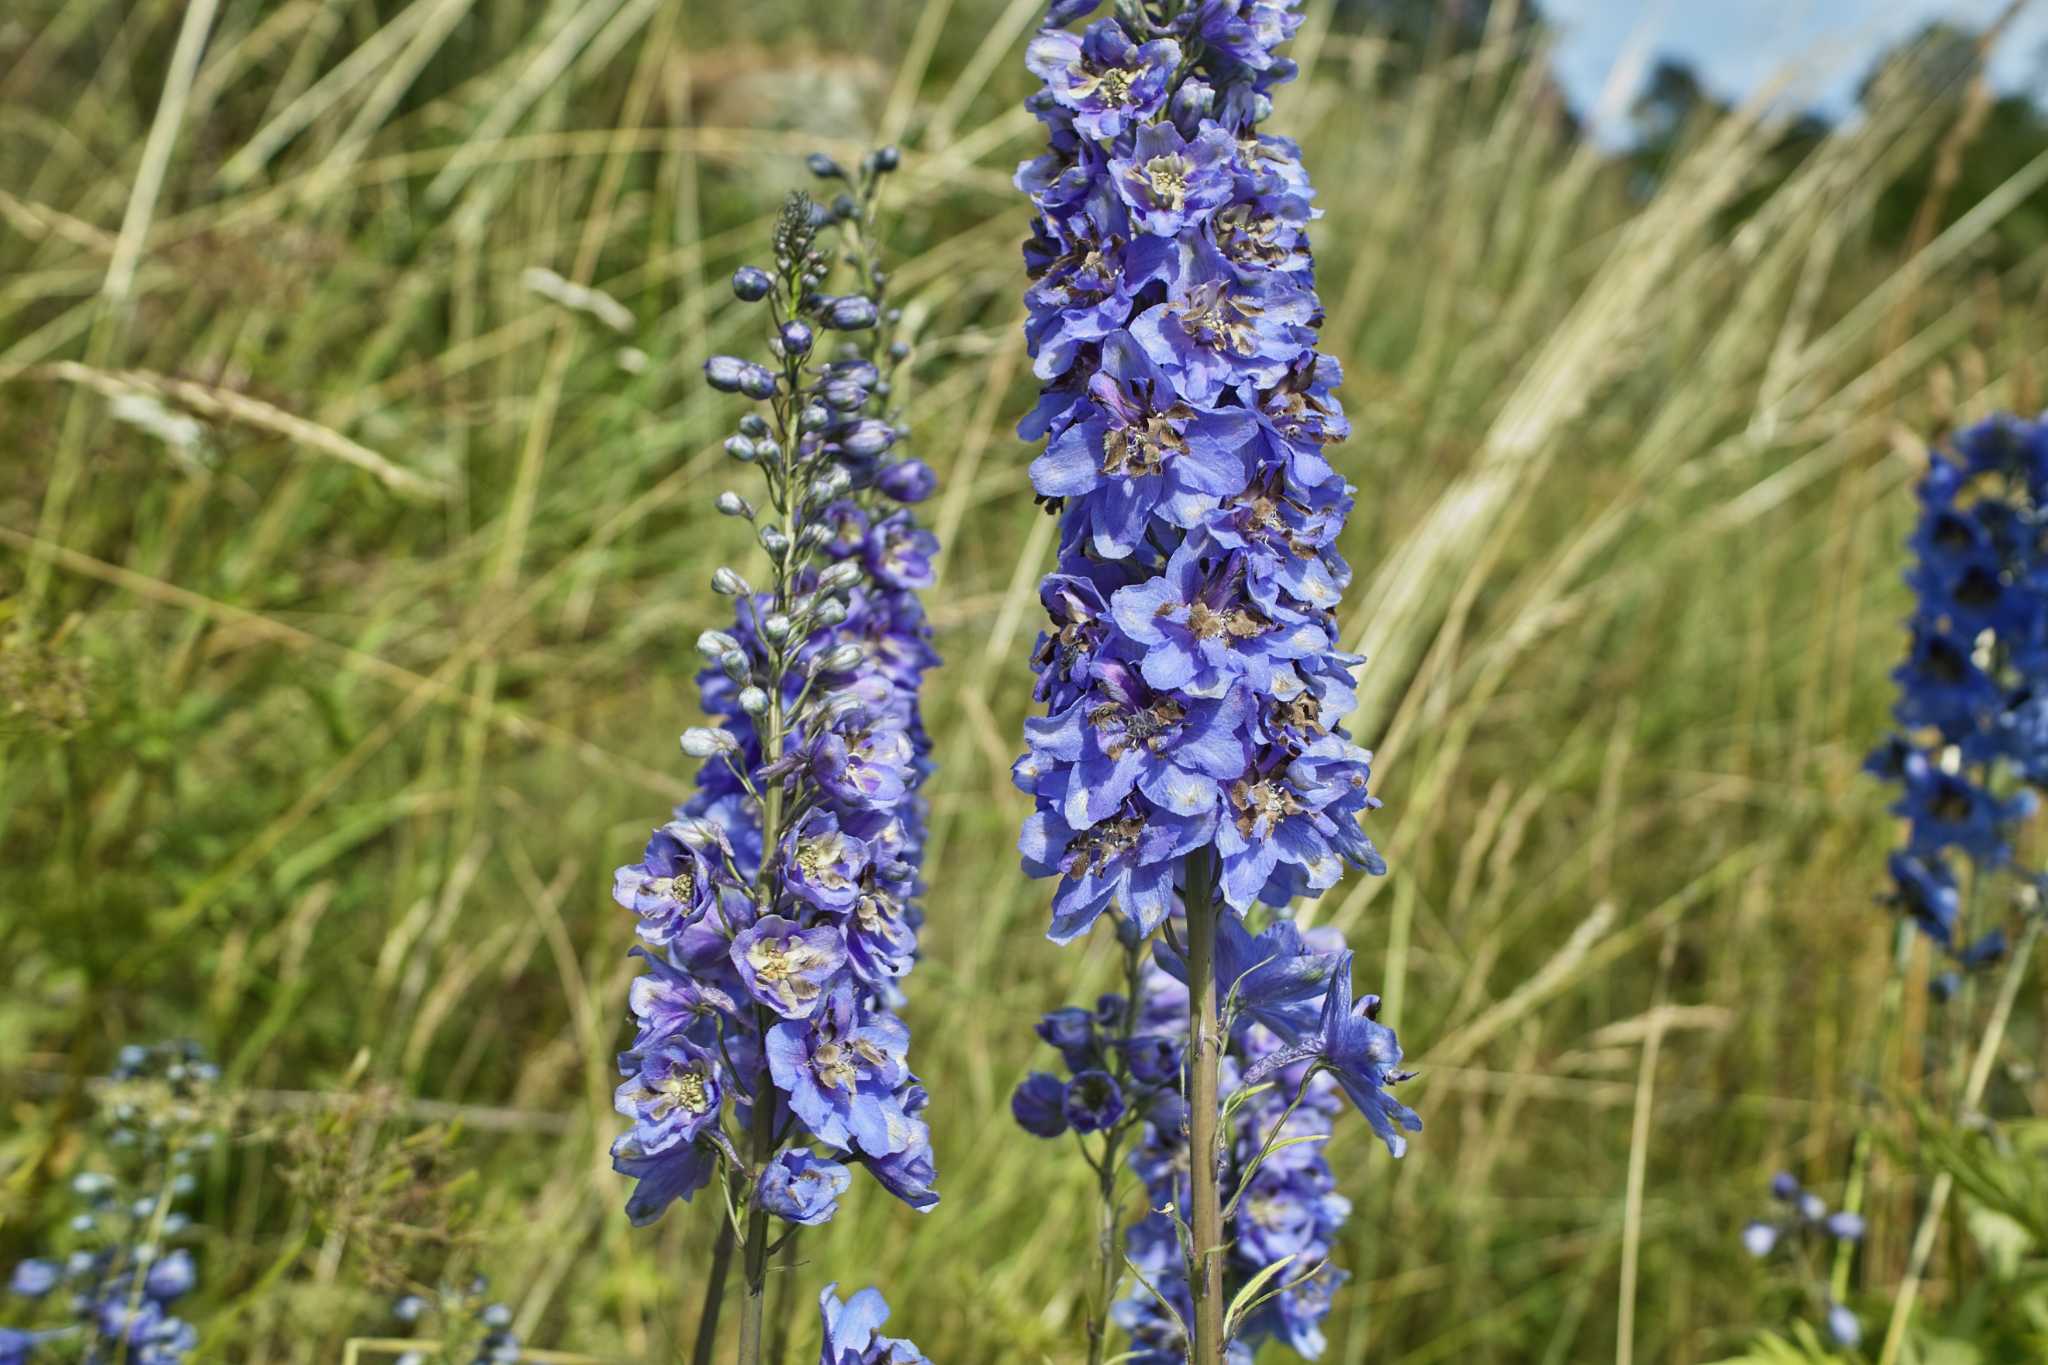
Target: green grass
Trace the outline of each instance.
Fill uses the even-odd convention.
[[[634,1233],[604,1156],[631,927],[604,887],[687,780],[672,737],[695,718],[691,640],[719,617],[708,571],[745,548],[710,509],[733,405],[696,381],[701,356],[748,340],[723,276],[755,252],[804,149],[906,139],[893,248],[920,351],[911,400],[920,450],[946,481],[929,512],[944,540],[929,927],[907,1014],[930,1091],[945,1202],[923,1219],[862,1188],[790,1279],[799,1355],[820,1283],[882,1284],[904,1330],[941,1362],[1075,1360],[1090,1179],[1068,1149],[1017,1134],[1005,1110],[1039,1011],[1108,985],[1110,955],[1044,941],[1045,891],[1016,872],[1010,783],[1052,522],[1034,512],[1012,423],[1031,399],[1019,328],[1024,206],[1008,171],[1037,146],[1018,49],[1041,0],[733,7],[660,0],[19,0],[0,33],[0,893],[0,1264],[27,1252],[75,1162],[76,1078],[123,1041],[184,1032],[215,1048],[248,1113],[208,1182],[202,1304],[208,1359],[334,1361],[345,1338],[381,1334],[390,1277],[488,1269],[530,1341],[615,1359],[672,1360],[689,1337],[714,1217],[699,1207]],[[1405,68],[1314,0],[1278,124],[1302,140],[1326,210],[1317,234],[1328,326],[1357,433],[1338,458],[1359,488],[1345,631],[1370,656],[1356,730],[1375,748],[1389,878],[1348,884],[1304,912],[1345,927],[1422,1074],[1410,1096],[1429,1126],[1399,1166],[1358,1133],[1331,1155],[1355,1207],[1330,1360],[1604,1361],[1631,1312],[1634,1361],[1717,1359],[1787,1302],[1734,1242],[1776,1166],[1839,1180],[1859,1121],[1891,937],[1875,897],[1892,828],[1859,756],[1882,731],[1904,600],[1899,557],[1923,435],[2000,407],[2039,407],[2048,260],[1991,265],[1997,214],[2044,192],[2041,164],[1915,252],[1875,245],[1864,226],[1888,175],[1951,135],[1956,102],[1895,93],[1784,176],[1768,160],[1774,130],[1742,114],[1692,131],[1654,195],[1560,132],[1544,85],[1494,49]],[[1866,1279],[1891,1284],[1910,1236],[1911,1184],[1881,1161]],[[524,288],[535,265],[602,287],[637,319],[623,337]],[[205,424],[189,451],[117,418],[109,397],[143,395]],[[1884,1085],[1914,1088],[1912,1047],[1887,1051]],[[396,1144],[451,1123],[440,1159]],[[212,9],[210,42],[178,48],[181,24]],[[2041,1016],[2027,1003],[2013,1045],[2037,1052]]]

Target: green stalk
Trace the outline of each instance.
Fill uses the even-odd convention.
[[[1190,1106],[1190,1219],[1192,1250],[1189,1279],[1194,1308],[1190,1365],[1221,1365],[1224,1350],[1223,1235],[1217,1172],[1219,1105],[1219,1074],[1222,1046],[1214,967],[1217,922],[1211,854],[1205,849],[1186,857],[1184,868],[1191,1051]]]
[[[722,1222],[715,1246],[710,1273],[706,1283],[698,1330],[691,1358],[691,1365],[711,1365],[715,1350],[718,1325],[735,1244],[733,1225],[729,1218]]]
[[[2032,954],[2042,932],[2043,918],[2037,912],[2027,916],[2025,929],[2002,975],[1999,993],[1976,1054],[1956,1112],[1957,1119],[1966,1118],[1982,1099]],[[1936,1178],[1911,1248],[1907,1272],[1898,1289],[1878,1365],[1896,1365],[1953,1185],[1953,1176],[1945,1171]]]

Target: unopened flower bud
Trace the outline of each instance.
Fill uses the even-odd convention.
[[[811,669],[815,673],[842,673],[850,671],[859,666],[865,656],[862,646],[856,643],[849,642],[837,646],[816,658]]]
[[[743,435],[734,435],[726,439],[723,447],[728,456],[742,463],[750,463],[758,457],[758,448],[753,441]]]
[[[716,662],[729,653],[735,652],[739,649],[737,640],[726,632],[714,630],[705,630],[698,638],[696,645],[699,655],[708,662]]]
[[[729,567],[721,566],[713,573],[712,586],[714,591],[727,596],[751,595],[753,590],[744,578]]]
[[[766,713],[770,705],[769,693],[757,686],[746,686],[739,694],[738,701],[742,711],[751,716],[758,716]]]
[[[763,621],[761,628],[763,636],[773,643],[780,643],[788,638],[792,629],[792,623],[788,616],[778,612],[769,614]]]
[[[870,164],[876,172],[887,173],[895,171],[900,165],[901,156],[899,148],[894,145],[887,145],[874,151],[870,157]]]
[[[733,490],[725,490],[719,494],[715,501],[715,507],[722,515],[745,518],[751,520],[755,514],[755,510],[749,501]]]
[[[824,404],[812,403],[804,408],[800,415],[800,423],[803,428],[810,431],[820,431],[831,425],[834,419],[830,410]]]
[[[856,295],[849,295],[818,300],[818,314],[824,325],[835,330],[850,331],[866,329],[875,326],[879,318],[879,312],[872,300]]]
[[[930,466],[918,459],[908,459],[890,464],[879,473],[876,482],[883,493],[898,502],[915,503],[925,500],[935,491],[937,476]]]
[[[743,266],[734,272],[731,283],[734,294],[742,301],[753,302],[761,300],[772,290],[773,280],[765,271],[753,266]]]
[[[711,727],[696,727],[685,731],[680,738],[680,748],[685,755],[698,759],[708,759],[724,753],[736,751],[739,745],[734,737],[722,729]]]
[[[744,684],[750,681],[752,675],[750,661],[744,653],[736,649],[721,656],[718,662],[721,669],[733,682]]]
[[[811,327],[800,320],[791,320],[781,325],[777,335],[785,354],[799,357],[808,354],[814,343],[815,335]]]
[[[713,388],[723,392],[737,392],[742,389],[750,364],[741,358],[728,355],[716,355],[705,361],[703,367],[707,380]]]
[[[860,581],[864,571],[858,563],[848,560],[837,562],[827,567],[819,574],[818,589],[821,593],[836,593],[851,587]]]
[[[844,622],[848,613],[847,605],[835,598],[828,598],[818,604],[813,613],[815,622],[821,627],[830,629]]]
[[[832,157],[821,152],[813,152],[806,159],[806,164],[811,174],[821,179],[845,178],[845,171]]]
[[[859,410],[867,401],[867,391],[859,385],[845,379],[835,379],[827,382],[820,392],[826,405],[839,412],[851,412]]]
[[[790,547],[790,540],[778,525],[769,524],[762,527],[757,536],[758,542],[764,551],[773,556],[780,556]]]
[[[848,432],[840,438],[841,447],[858,458],[873,459],[885,453],[896,440],[896,432],[886,423],[870,418],[859,422]]]
[[[763,366],[755,364],[748,366],[740,378],[739,389],[745,395],[758,401],[764,401],[775,396],[778,386],[777,375]]]
[[[757,413],[748,413],[740,419],[738,426],[740,434],[757,440],[769,436],[769,428],[766,420]]]

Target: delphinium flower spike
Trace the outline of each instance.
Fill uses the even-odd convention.
[[[1999,415],[1956,434],[1952,453],[1935,450],[1917,492],[1921,512],[1909,544],[1915,560],[1906,577],[1915,599],[1908,656],[1894,673],[1899,695],[1893,712],[1901,730],[1873,752],[1865,766],[1902,789],[1895,811],[1908,820],[1907,844],[1890,856],[1891,902],[1952,960],[1953,969],[1936,977],[1936,990],[1947,994],[1963,974],[1997,961],[2007,948],[2003,923],[1980,924],[1984,887],[1997,874],[2018,870],[2023,900],[2039,900],[2039,870],[2014,867],[2014,834],[2048,784],[2048,424]],[[1966,866],[1968,890],[1958,872],[1958,860]]]
[[[1151,1142],[1192,1144],[1190,1188],[1172,1204],[1183,1255],[1195,1365],[1220,1361],[1226,1337],[1252,1330],[1250,1305],[1225,1323],[1226,1287],[1252,1238],[1240,1216],[1227,1235],[1224,1185],[1242,1124],[1260,1122],[1260,1105],[1227,1068],[1226,1050],[1244,1067],[1280,1044],[1291,1049],[1272,1077],[1279,1104],[1234,1178],[1256,1182],[1272,1127],[1300,1121],[1322,1095],[1348,1094],[1397,1153],[1416,1116],[1383,1094],[1401,1075],[1392,1033],[1351,1006],[1348,956],[1297,934],[1250,961],[1230,951],[1301,896],[1326,892],[1350,865],[1378,874],[1385,866],[1364,831],[1370,759],[1340,725],[1356,699],[1334,612],[1350,574],[1334,546],[1353,494],[1324,451],[1349,431],[1336,397],[1338,364],[1315,347],[1321,316],[1306,233],[1314,195],[1294,144],[1258,130],[1295,65],[1276,51],[1299,27],[1298,0],[1120,0],[1107,18],[1091,0],[1056,0],[1026,59],[1045,85],[1028,104],[1050,133],[1050,148],[1016,177],[1039,212],[1028,244],[1027,338],[1043,393],[1019,432],[1046,445],[1029,470],[1039,498],[1062,519],[1058,563],[1040,592],[1050,620],[1035,657],[1042,716],[1030,721],[1015,780],[1035,801],[1020,844],[1028,872],[1057,879],[1050,937],[1067,943],[1110,912],[1133,955],[1159,934],[1182,982],[1187,1063],[1171,1115],[1157,1101],[1144,1121]],[[1054,1084],[1087,1116],[1108,1088],[1133,1079],[1120,1055],[1111,1067],[1029,1080],[1017,1103],[1026,1127],[1051,1128]],[[1140,1225],[1132,1246],[1159,1303],[1175,1299]],[[1305,1273],[1321,1256],[1311,1241],[1288,1253]],[[1113,1057],[1136,1037],[1129,1022],[1106,1041]],[[1341,972],[1344,993],[1331,1020],[1323,1008]],[[1318,1348],[1314,1332],[1286,1332],[1298,1350]],[[1111,1120],[1103,1141],[1112,1157],[1124,1132]]]
[[[626,1210],[640,1224],[716,1180],[728,1215],[707,1289],[695,1360],[711,1359],[727,1262],[737,1248],[745,1277],[740,1360],[759,1360],[767,1259],[801,1229],[829,1220],[860,1166],[914,1209],[936,1203],[925,1091],[907,1065],[908,1031],[895,1012],[916,957],[925,819],[920,788],[931,769],[917,690],[935,659],[918,591],[930,585],[936,542],[911,509],[934,491],[932,470],[904,452],[905,428],[891,401],[893,376],[907,355],[875,245],[877,192],[899,155],[885,147],[850,174],[827,157],[811,158],[812,173],[841,187],[827,206],[793,194],[774,228],[772,269],[742,267],[732,279],[735,296],[765,313],[767,361],[715,356],[703,368],[713,387],[755,400],[725,450],[761,476],[758,496],[720,492],[716,509],[751,525],[766,565],[758,588],[736,568],[718,568],[711,587],[735,602],[732,623],[699,638],[701,697],[713,723],[682,735],[684,753],[702,761],[695,795],[652,835],[641,861],[617,871],[614,898],[637,915],[646,969],[629,995],[638,1030],[621,1063],[617,1108],[632,1124],[613,1147],[616,1169],[638,1181]],[[842,263],[853,287],[827,292]]]
[[[69,1180],[76,1211],[65,1226],[63,1245],[10,1268],[4,1295],[41,1313],[48,1326],[0,1328],[0,1365],[15,1365],[49,1356],[95,1364],[125,1361],[137,1365],[180,1365],[198,1344],[198,1330],[177,1316],[173,1306],[197,1287],[197,1265],[190,1251],[169,1245],[189,1229],[189,1219],[175,1205],[195,1190],[194,1159],[214,1145],[216,1130],[211,1090],[219,1072],[191,1042],[125,1046],[104,1085],[97,1127],[104,1138],[105,1167],[82,1170]]]
[[[1783,1252],[1795,1260],[1802,1273],[1806,1291],[1818,1307],[1829,1333],[1840,1346],[1855,1348],[1862,1338],[1861,1322],[1852,1310],[1836,1300],[1814,1257],[1815,1243],[1853,1244],[1861,1240],[1866,1228],[1862,1216],[1847,1210],[1831,1210],[1819,1195],[1805,1188],[1788,1172],[1780,1172],[1771,1180],[1771,1195],[1783,1208],[1774,1218],[1752,1220],[1742,1229],[1741,1238],[1745,1252],[1761,1261]]]

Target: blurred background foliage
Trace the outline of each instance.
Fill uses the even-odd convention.
[[[1112,955],[1045,943],[1043,891],[1015,871],[1010,783],[1052,522],[1034,510],[1012,424],[1032,397],[1020,330],[1025,207],[1008,174],[1039,145],[1020,54],[1041,0],[755,0],[14,0],[0,22],[0,662],[0,1265],[31,1251],[78,1151],[81,1087],[123,1041],[186,1034],[216,1052],[246,1117],[206,1181],[200,1325],[208,1359],[317,1361],[387,1327],[392,1286],[487,1269],[527,1340],[607,1357],[672,1360],[690,1331],[715,1218],[701,1208],[633,1233],[605,1156],[631,926],[604,888],[687,783],[673,736],[696,719],[691,640],[720,617],[709,569],[748,550],[710,508],[734,406],[697,381],[703,355],[754,343],[723,279],[753,258],[806,150],[904,143],[890,244],[918,353],[909,399],[944,541],[928,951],[906,1011],[931,1093],[944,1203],[922,1220],[865,1190],[788,1277],[792,1359],[813,1349],[812,1294],[827,1279],[885,1286],[902,1329],[941,1362],[1073,1358],[1088,1174],[1064,1149],[1019,1135],[1005,1111],[1039,1011],[1108,986]],[[1278,127],[1301,140],[1321,192],[1320,277],[1357,434],[1339,457],[1359,489],[1346,634],[1370,655],[1357,731],[1375,747],[1389,878],[1345,886],[1303,912],[1346,927],[1423,1077],[1410,1087],[1429,1128],[1398,1167],[1362,1140],[1332,1155],[1355,1205],[1330,1359],[1552,1361],[1720,1359],[1799,1308],[1736,1241],[1776,1167],[1839,1184],[1860,1127],[1883,1131],[1854,1303],[1874,1320],[1899,1272],[1930,1150],[1914,1117],[1945,1020],[1910,963],[1899,1030],[1877,1027],[1894,936],[1875,898],[1892,825],[1859,759],[1885,729],[1909,496],[1927,438],[1997,408],[2039,409],[2048,328],[2048,116],[1980,82],[1987,35],[1938,25],[1882,59],[1839,124],[1775,106],[1728,108],[1672,61],[1630,89],[1631,145],[1596,144],[1552,76],[1536,4],[1312,0]],[[1963,1189],[1933,1284],[1927,1358],[1998,1359],[2040,1321],[1974,1329],[1985,1269],[2041,1263],[2040,1189],[1993,1180]],[[622,330],[535,293],[536,266],[605,291],[631,314]],[[1998,1112],[2040,1112],[2040,1075],[2015,1059],[1992,1090]],[[2030,990],[2012,1023],[2011,1058],[2039,1056],[2042,1016]],[[1964,1224],[1997,1215],[1997,1248]]]

